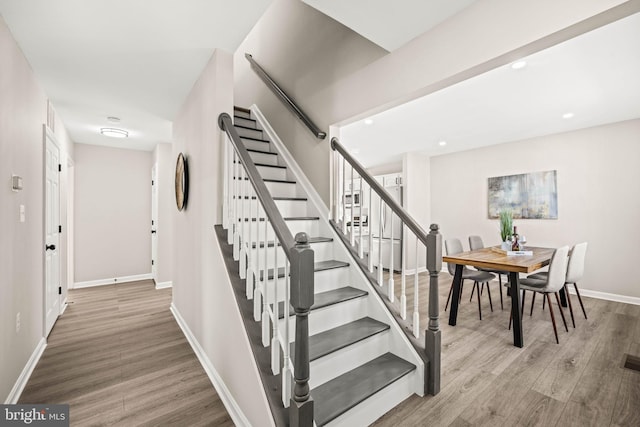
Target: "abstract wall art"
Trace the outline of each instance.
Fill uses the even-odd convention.
[[[511,210],[515,219],[558,219],[558,214],[556,170],[488,178],[488,215],[491,220],[499,217],[499,212],[504,209]]]

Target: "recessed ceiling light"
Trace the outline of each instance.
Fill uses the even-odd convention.
[[[441,146],[446,146],[447,144],[447,142],[443,140],[444,141],[439,141],[438,145],[439,144]]]
[[[517,61],[511,64],[511,68],[515,70],[524,68],[527,64],[527,62],[523,60],[519,60],[521,61]]]
[[[365,119],[364,122],[365,124],[369,125],[373,124],[373,120],[371,119]]]
[[[124,130],[120,129],[112,128],[101,128],[100,131],[101,134],[107,136],[117,138],[127,138],[128,136],[128,132]]]
[[[118,123],[122,120],[120,118],[113,116],[109,116],[108,118],[107,116],[107,121],[113,123]]]
[[[564,114],[563,113],[562,118],[567,119],[573,118],[574,117],[574,113],[569,112]]]

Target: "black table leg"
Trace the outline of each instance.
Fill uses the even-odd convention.
[[[450,313],[449,320],[449,325],[454,326],[456,325],[458,308],[460,298],[462,277],[463,265],[456,265],[453,284],[453,293],[451,301]]]
[[[565,291],[566,288],[564,287],[562,288],[561,288],[559,292],[560,296],[560,300],[562,308],[563,307],[567,307],[567,299]]]
[[[515,272],[509,272],[512,304],[513,333],[514,339],[514,346],[522,348],[524,344],[523,340],[521,303],[520,296],[519,273]]]

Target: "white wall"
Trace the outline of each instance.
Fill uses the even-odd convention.
[[[429,164],[430,157],[416,153],[408,153],[403,156],[403,206],[423,229],[427,233],[429,232],[430,220],[431,192],[431,176]],[[415,237],[407,228],[405,245],[407,257],[405,266],[409,269],[415,268],[416,260]],[[426,269],[426,250],[423,243],[419,242],[418,247],[417,260],[419,269]]]
[[[329,137],[324,141],[316,140],[254,74],[244,57],[245,52],[249,52],[320,127],[328,131],[330,125],[346,123],[448,86],[564,40],[614,18],[606,14],[566,31],[561,30],[624,2],[620,0],[572,0],[560,2],[547,0],[533,2],[526,0],[479,0],[453,17],[389,54],[374,44],[301,2],[294,0],[275,0],[234,55],[236,104],[246,107],[255,102],[264,113],[325,201],[329,206]],[[628,2],[628,9],[640,9],[637,3]]]
[[[514,220],[520,234],[525,235],[531,246],[555,247],[589,241],[585,276],[579,288],[639,298],[640,290],[635,281],[624,279],[634,277],[638,242],[640,241],[640,170],[637,166],[640,155],[640,119],[614,124],[435,157],[431,158],[431,219],[440,225],[443,238],[459,237],[468,248],[467,237],[472,234],[481,234],[486,245],[499,244],[498,220],[489,220],[487,212],[487,179],[491,177],[557,169],[558,203],[558,220]]]
[[[172,152],[172,144],[160,143],[156,147],[153,153],[153,163],[157,165],[158,205],[158,217],[156,226],[158,243],[158,252],[156,261],[157,265],[157,283],[166,284],[172,282],[173,272],[173,211],[176,210],[174,189],[175,163]]]
[[[106,281],[110,279],[151,273],[151,174],[152,152],[132,150],[82,144],[76,144],[75,149],[75,284],[96,281]]]
[[[4,402],[44,334],[43,319],[43,306],[44,272],[43,268],[44,236],[43,226],[44,192],[44,150],[43,125],[47,119],[47,98],[4,22],[0,16],[0,400]],[[61,122],[57,120],[55,135],[61,150],[61,158],[65,159],[73,153],[70,140]],[[23,191],[11,192],[11,174],[23,177]],[[65,233],[62,235],[61,262],[63,266],[66,262]],[[25,205],[26,219],[24,223],[19,222],[19,205]],[[21,329],[16,333],[16,313],[21,315]]]
[[[247,337],[215,234],[214,225],[222,223],[222,150],[223,135],[217,124],[218,115],[223,112],[232,113],[233,103],[233,71],[232,56],[217,49],[188,96],[174,123],[173,159],[181,152],[187,156],[190,178],[188,204],[182,212],[174,210],[174,241],[173,304],[185,321],[216,371],[251,424],[256,426],[273,425],[272,419]]]

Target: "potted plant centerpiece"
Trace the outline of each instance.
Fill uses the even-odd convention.
[[[504,250],[511,250],[511,241],[513,226],[513,216],[511,210],[506,209],[499,211],[501,243],[502,241],[501,248]]]

